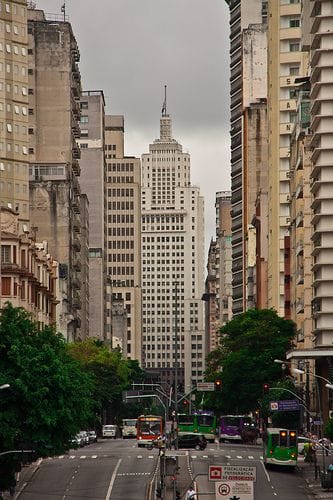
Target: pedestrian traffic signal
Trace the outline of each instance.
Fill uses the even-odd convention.
[[[263,392],[264,394],[268,394],[269,392],[269,385],[268,383],[264,383],[263,386]]]
[[[220,392],[222,388],[222,381],[220,380],[216,380],[215,383],[215,390]]]

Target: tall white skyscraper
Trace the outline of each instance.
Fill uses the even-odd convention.
[[[143,365],[147,371],[153,369],[164,373],[164,379],[171,384],[174,382],[176,359],[178,359],[177,379],[187,392],[198,381],[202,381],[206,350],[204,334],[204,324],[202,296],[204,289],[204,202],[198,187],[190,185],[190,154],[182,152],[182,145],[172,138],[172,121],[166,110],[165,101],[160,122],[160,138],[155,140],[149,147],[149,153],[142,155],[142,320],[143,347],[142,352]]]

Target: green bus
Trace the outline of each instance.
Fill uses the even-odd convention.
[[[265,467],[272,465],[286,466],[288,467],[295,468],[297,464],[298,451],[297,438],[297,433],[295,430],[291,430],[279,428],[267,428],[263,435],[263,459]]]
[[[216,437],[217,427],[217,421],[216,417],[213,412],[207,411],[203,411],[201,412],[197,412],[189,415],[187,414],[178,414],[177,423],[177,428],[179,433],[198,433],[204,435],[208,441],[214,441]]]

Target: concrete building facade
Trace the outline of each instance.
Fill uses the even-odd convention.
[[[34,239],[34,235],[27,231],[21,233],[18,213],[8,208],[1,208],[1,252],[2,256],[0,269],[1,277],[0,309],[5,307],[6,302],[10,302],[14,307],[22,307],[32,315],[33,320],[37,322],[39,328],[49,325],[56,325],[58,263],[52,259],[47,248],[47,242],[37,243]]]
[[[105,145],[107,202],[106,211],[107,233],[106,265],[107,271],[107,292],[106,296],[107,322],[108,335],[110,335],[112,347],[121,349],[125,357],[138,360],[141,364],[142,350],[141,281],[142,277],[141,270],[141,163],[139,158],[124,155],[124,117],[119,115],[106,115],[105,120]]]
[[[273,307],[281,317],[291,318],[290,287],[290,246],[289,225],[291,221],[290,212],[290,158],[291,136],[294,124],[297,119],[296,106],[297,101],[295,92],[297,87],[295,80],[301,74],[302,56],[300,43],[301,35],[301,2],[292,3],[281,0],[268,3],[268,126],[269,134],[268,138],[269,148],[269,233],[268,278],[268,295],[269,307]]]
[[[149,145],[149,153],[142,154],[142,314],[143,336],[143,365],[146,370],[170,368],[170,386],[175,380],[175,366],[184,376],[184,389],[187,393],[197,381],[202,381],[204,373],[205,347],[205,337],[202,300],[204,277],[204,204],[198,188],[191,185],[190,170],[190,155],[182,152],[182,147],[172,136],[172,121],[166,110],[166,103],[160,121],[160,137]]]
[[[106,291],[106,267],[105,263],[106,251],[106,186],[105,177],[106,173],[104,151],[105,111],[105,103],[103,91],[82,91],[80,105],[81,110],[80,123],[81,132],[80,137],[77,141],[81,149],[80,168],[80,181],[81,192],[86,194],[89,202],[89,276],[88,280],[89,288],[94,293],[89,293],[89,331],[81,333],[102,340],[107,340],[105,299]],[[82,293],[81,299],[85,298]]]
[[[215,210],[216,208],[216,239],[218,247],[218,269],[217,292],[217,298],[220,323],[222,326],[232,319],[232,247],[231,243],[232,239],[231,224],[231,192],[227,191],[216,192]]]
[[[23,226],[29,222],[29,168],[28,103],[28,46],[27,23],[27,8],[25,0],[16,0],[9,2],[3,2],[0,11],[0,188],[1,206],[11,208],[18,213],[20,224],[20,230],[23,234]]]
[[[80,150],[76,141],[80,133],[79,124],[81,83],[78,65],[79,57],[78,47],[70,24],[63,21],[46,19],[42,10],[28,9],[28,18],[29,54],[28,58],[29,84],[29,143],[30,215],[31,225],[36,229],[38,240],[47,240],[49,252],[59,263],[60,310],[58,328],[68,341],[81,338],[81,278],[78,265],[81,248],[80,186],[78,179],[80,172],[79,160]]]
[[[237,314],[246,311],[246,265],[244,249],[247,229],[244,217],[243,178],[244,159],[243,138],[244,134],[243,125],[243,109],[251,102],[267,96],[266,79],[266,60],[267,56],[265,27],[267,19],[267,1],[257,0],[227,0],[230,11],[230,67],[231,75],[230,79],[231,115],[231,154],[232,232],[233,313]]]

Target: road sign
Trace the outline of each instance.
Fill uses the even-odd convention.
[[[270,401],[270,407],[271,411],[298,411],[300,406],[299,404],[299,400],[295,399],[290,400]]]
[[[252,482],[256,481],[256,467],[244,466],[228,466],[222,465],[221,468],[222,475],[221,480],[224,481],[252,481]]]
[[[254,489],[253,482],[249,481],[224,481],[220,482],[215,482],[215,490],[216,500],[223,500],[221,499],[230,500],[254,500]]]
[[[214,481],[221,481],[222,477],[222,466],[218,465],[209,465],[209,480]]]
[[[209,392],[215,390],[215,386],[214,382],[198,382],[197,385],[196,389],[200,392],[205,391]]]

